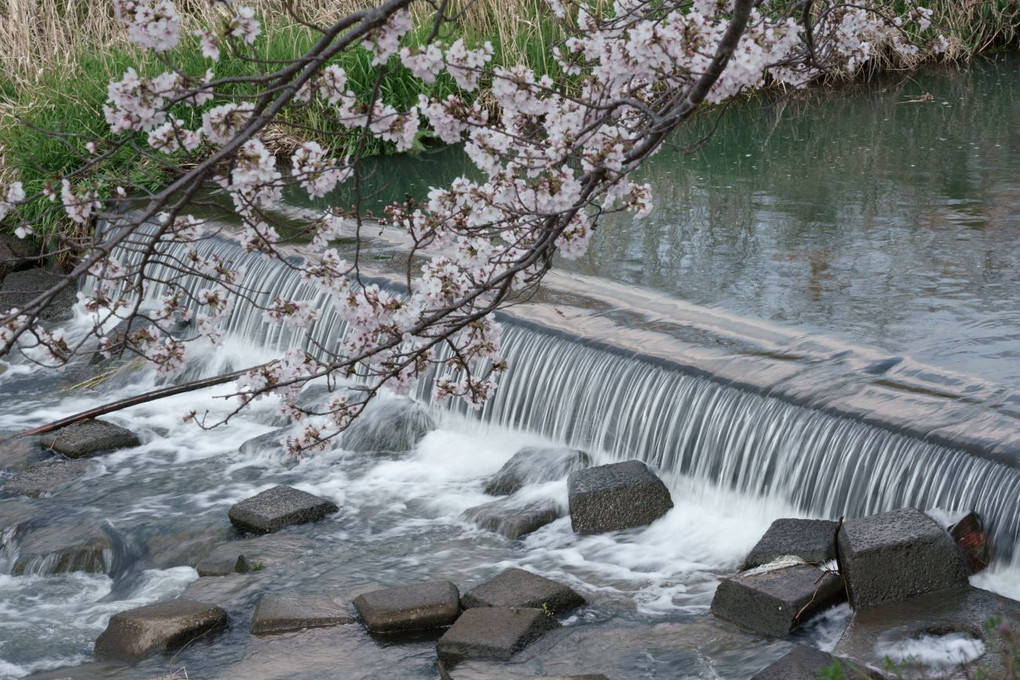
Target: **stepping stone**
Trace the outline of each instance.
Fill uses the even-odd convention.
[[[671,496],[664,483],[642,462],[634,460],[576,471],[570,474],[568,481],[569,493],[569,506],[573,531],[582,534],[594,534],[644,526],[661,517],[673,507]]]
[[[236,549],[230,550],[217,549],[198,563],[196,569],[200,577],[213,576],[223,576],[233,573],[245,574],[251,570],[251,565],[248,559]]]
[[[586,605],[586,600],[572,589],[565,585],[522,569],[511,568],[475,588],[461,598],[461,604],[466,609],[478,607],[527,608],[539,609],[557,614],[578,606]]]
[[[343,433],[341,446],[348,451],[359,452],[404,452],[412,450],[423,437],[437,427],[422,405],[408,398],[395,398],[397,399],[372,400],[363,412]]]
[[[746,557],[741,570],[748,570],[773,561],[785,555],[794,555],[809,563],[820,565],[836,558],[835,543],[838,521],[784,518],[775,520],[763,536]]]
[[[95,644],[94,655],[97,660],[116,660],[132,663],[154,654],[165,652],[190,643],[198,638],[225,628],[227,623],[227,614],[222,608],[194,601],[178,599],[145,606],[116,614],[112,617],[105,631],[100,635]]]
[[[374,633],[391,633],[424,630],[448,626],[454,622],[460,613],[459,591],[453,583],[446,581],[417,584],[374,591],[360,595],[354,599],[353,603],[368,630]]]
[[[55,461],[39,463],[28,466],[8,481],[3,487],[4,492],[14,495],[20,495],[36,498],[43,495],[52,495],[58,492],[86,473],[96,463],[88,460],[73,460],[69,461]]]
[[[559,447],[524,447],[514,454],[508,462],[504,464],[487,485],[484,491],[488,495],[501,496],[511,495],[526,485],[559,480],[565,478],[572,472],[590,467],[591,463],[590,457],[581,450]]]
[[[324,597],[289,595],[267,595],[261,597],[256,606],[250,630],[253,635],[273,634],[296,631],[309,628],[326,627],[355,623],[355,618],[330,598]]]
[[[260,534],[269,533],[288,525],[301,524],[319,520],[338,510],[337,506],[328,500],[286,485],[279,485],[240,502],[231,507],[228,513],[231,523],[241,531]]]
[[[166,535],[153,536],[144,541],[149,561],[156,569],[166,569],[179,566],[195,567],[218,546],[229,540],[233,530],[225,528],[189,530]]]
[[[846,579],[851,605],[856,609],[900,601],[927,593],[961,588],[968,585],[967,567],[953,539],[937,522],[917,509],[900,509],[864,518],[845,521],[840,531],[838,539],[841,571]]]
[[[112,573],[114,560],[113,547],[110,537],[99,522],[87,519],[79,519],[72,521],[59,521],[27,531],[21,541],[11,573],[16,576],[26,574],[48,575],[74,572],[97,573]]]
[[[723,580],[716,591],[711,607],[711,613],[716,617],[727,620],[754,632],[773,637],[783,637],[816,613],[842,601],[845,597],[842,579],[837,575],[803,563],[770,570],[767,565]]]
[[[467,509],[462,514],[462,518],[477,525],[481,528],[501,535],[512,540],[518,539],[560,518],[563,514],[563,510],[556,502],[549,500],[541,500],[521,505],[512,499],[504,499]]]
[[[509,660],[513,654],[519,651],[549,631],[561,626],[555,618],[539,609],[516,609],[489,607],[467,609],[439,640],[436,646],[440,660],[445,664],[453,665],[466,658],[481,659]]]
[[[39,441],[43,447],[52,449],[70,458],[81,458],[88,457],[104,452],[141,445],[138,437],[131,431],[103,420],[93,419],[73,424],[42,436]]]
[[[808,646],[798,644],[788,653],[753,676],[750,680],[817,680],[823,676],[823,672],[831,668],[837,662],[843,669],[845,677],[856,680],[877,679],[882,677],[867,670],[862,665],[858,666],[845,659],[840,659],[830,654]]]

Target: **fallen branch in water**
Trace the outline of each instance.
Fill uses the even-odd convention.
[[[257,367],[250,367],[222,375],[154,390],[138,395],[99,406],[53,422],[1,438],[0,443],[23,437],[47,433],[81,421],[92,419],[116,411],[133,406],[192,391],[225,383],[238,378]]]

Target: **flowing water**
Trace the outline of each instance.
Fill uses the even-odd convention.
[[[744,390],[634,351],[585,342],[509,318],[506,344],[512,367],[495,398],[478,413],[434,410],[440,426],[408,455],[382,457],[335,450],[295,463],[274,450],[241,455],[240,444],[277,426],[271,399],[209,433],[179,421],[192,408],[214,420],[230,412],[229,386],[126,409],[108,418],[139,433],[142,445],[98,458],[83,477],[46,502],[48,516],[72,523],[96,522],[114,539],[109,574],[11,574],[18,538],[0,536],[0,679],[89,661],[92,644],[114,612],[184,593],[227,601],[233,623],[223,636],[135,667],[92,665],[82,677],[147,678],[184,666],[190,678],[435,678],[433,639],[373,641],[357,626],[257,639],[246,631],[259,594],[293,592],[350,597],[366,588],[449,578],[465,590],[509,566],[520,566],[571,584],[592,603],[566,619],[566,633],[551,637],[543,653],[527,654],[502,667],[465,663],[457,679],[603,672],[613,678],[745,678],[789,649],[789,641],[762,641],[705,618],[717,581],[731,572],[773,519],[784,516],[840,517],[911,505],[945,516],[975,507],[988,519],[997,549],[996,564],[974,583],[1020,599],[1020,468],[755,390]],[[957,74],[925,77],[846,99],[771,107],[767,123],[754,107],[726,114],[732,129],[693,159],[663,152],[646,171],[658,186],[660,212],[641,228],[605,229],[578,271],[838,337],[1017,386],[1020,273],[1016,131],[1002,120],[1015,113],[1015,96],[995,88],[1018,77],[1018,59]],[[601,536],[577,537],[563,518],[518,541],[509,541],[459,520],[462,511],[489,500],[481,491],[488,477],[520,447],[545,442],[585,447],[599,463],[638,457],[660,470],[677,506],[650,527]],[[162,536],[222,538],[229,505],[281,482],[330,498],[341,507],[337,516],[249,544],[265,568],[250,575],[202,580],[188,567],[160,568],[154,547]],[[81,373],[44,374],[31,365],[15,363],[0,376],[0,431],[15,431],[156,386],[154,375],[125,370],[95,390],[65,390]],[[188,377],[211,376],[257,362],[295,341],[241,305],[222,347],[200,349]],[[841,606],[812,622],[796,639],[831,650],[849,613]],[[253,261],[247,273],[268,294],[311,295],[280,268]],[[565,481],[529,487],[526,494],[566,504]],[[314,327],[319,340],[337,335],[341,323],[327,316]],[[916,91],[933,93],[933,102],[910,103]],[[236,245],[219,240],[208,247],[236,253]],[[921,143],[892,142],[910,131]],[[851,170],[871,183],[852,183]]]

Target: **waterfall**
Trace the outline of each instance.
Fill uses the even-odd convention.
[[[834,518],[859,516],[904,506],[978,512],[984,518],[999,558],[1020,563],[1020,469],[972,453],[930,442],[858,420],[797,405],[776,397],[740,389],[706,377],[686,373],[662,360],[642,357],[638,348],[630,355],[512,320],[505,323],[504,351],[511,365],[494,397],[476,413],[485,423],[524,430],[616,460],[638,458],[656,467],[667,481],[675,483],[681,476],[730,487],[742,493],[783,498],[809,515]],[[280,262],[245,254],[236,242],[215,237],[200,245],[227,260],[245,261],[246,280],[253,289],[252,299],[266,304],[276,296],[314,302],[323,313],[310,330],[308,350],[314,342],[328,347],[344,330],[344,323],[326,302],[326,297]],[[300,340],[287,329],[266,321],[251,301],[238,300],[226,330],[273,349],[287,349]],[[157,278],[171,278],[175,273],[155,262],[149,272]],[[192,292],[209,284],[194,277],[178,281]],[[431,380],[420,382],[417,396],[431,402]],[[138,255],[126,250],[120,257],[127,262]],[[162,291],[154,286],[148,292],[154,301]]]

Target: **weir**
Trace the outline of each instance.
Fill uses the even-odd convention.
[[[487,423],[530,432],[616,460],[638,458],[656,466],[675,489],[681,476],[729,487],[741,493],[784,499],[809,516],[850,517],[906,506],[962,512],[975,509],[986,520],[998,561],[1020,565],[1020,473],[1011,451],[1019,438],[1014,417],[997,406],[1016,398],[988,385],[964,395],[901,387],[906,380],[881,375],[893,364],[904,376],[920,376],[926,372],[900,358],[884,363],[864,350],[849,353],[868,359],[860,370],[833,373],[842,366],[854,366],[842,351],[838,365],[827,364],[820,378],[811,355],[802,350],[798,370],[789,371],[790,355],[749,362],[747,357],[762,353],[762,331],[750,332],[742,345],[731,328],[727,347],[706,349],[674,360],[658,345],[636,343],[628,345],[626,332],[593,340],[544,323],[520,319],[553,320],[550,303],[539,300],[502,317],[505,325],[504,352],[511,365],[494,397],[476,415]],[[328,346],[344,332],[344,323],[314,288],[281,263],[245,254],[236,242],[215,236],[203,245],[227,260],[243,261],[254,301],[266,304],[275,297],[314,301],[323,314],[311,329],[312,341]],[[274,349],[288,349],[300,341],[290,330],[266,321],[250,301],[237,300],[226,331]],[[877,377],[875,385],[901,385],[871,404],[866,416],[836,405],[844,402],[853,375]],[[923,438],[897,413],[941,413],[955,411],[953,436]],[[796,397],[797,375],[814,376],[811,399]],[[431,380],[421,380],[417,396],[431,402]],[[1007,440],[1004,449],[981,432],[984,425]],[[198,278],[178,282],[194,292],[209,285]],[[157,265],[149,272],[156,278],[168,278],[174,273]],[[920,392],[928,406],[921,410],[911,398]],[[582,310],[584,318],[604,320],[606,315]],[[969,419],[974,436],[963,437]],[[154,299],[162,292],[154,286],[149,292]],[[122,260],[137,256],[125,250]],[[925,423],[928,434],[939,429]],[[720,352],[732,360],[719,362]]]

